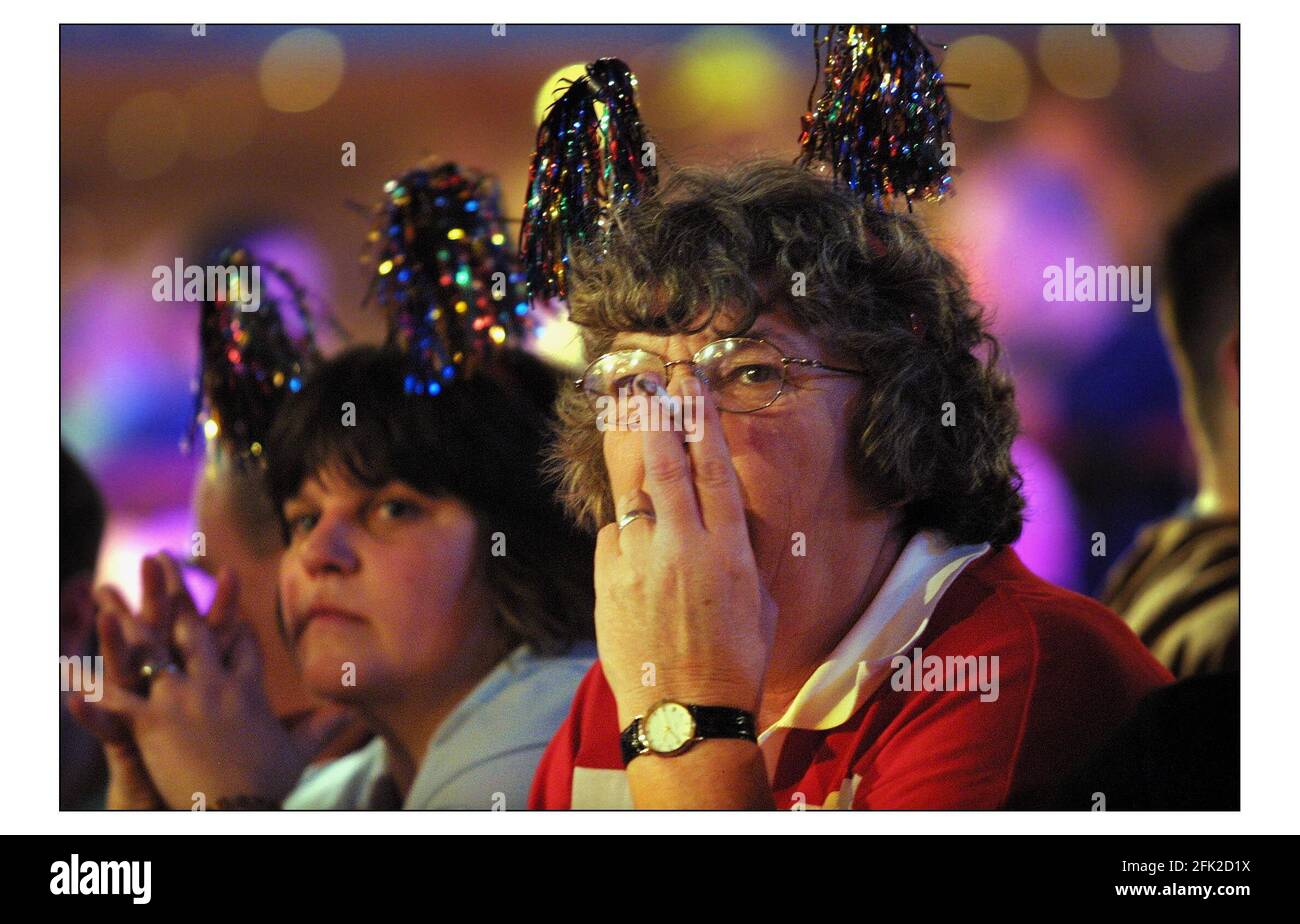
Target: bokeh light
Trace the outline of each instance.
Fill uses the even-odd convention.
[[[673,108],[690,111],[700,117],[701,129],[712,136],[753,128],[757,118],[785,91],[785,60],[763,37],[749,29],[738,27],[707,27],[692,32],[676,51],[672,74],[665,82],[674,95]]]
[[[1012,457],[1023,478],[1023,491],[1026,501],[1024,524],[1021,536],[1014,546],[1018,555],[1033,572],[1049,581],[1069,587],[1079,586],[1081,571],[1078,546],[1087,542],[1088,533],[1079,526],[1073,498],[1066,478],[1048,451],[1028,437],[1022,436],[1013,444]]]
[[[1022,114],[1028,102],[1031,82],[1029,69],[1021,53],[1005,40],[990,35],[975,35],[959,39],[951,44],[942,58],[941,65],[946,79],[953,83],[970,84],[966,87],[951,86],[948,94],[954,108],[965,115],[981,121],[998,122],[1013,119]]]
[[[587,67],[582,63],[574,63],[558,69],[550,74],[542,83],[537,95],[534,108],[534,124],[540,124],[552,103],[561,96],[569,84],[561,81],[575,81],[585,76]]]
[[[1151,27],[1152,38],[1158,52],[1169,63],[1184,70],[1200,73],[1208,73],[1217,70],[1223,63],[1234,38],[1232,27],[1224,25],[1198,25],[1159,25]]]
[[[1063,94],[1080,99],[1097,99],[1106,97],[1113,91],[1119,79],[1121,68],[1119,45],[1111,35],[1094,35],[1091,26],[1081,25],[1046,25],[1040,30],[1037,43],[1037,56],[1039,65],[1050,83]]]
[[[319,107],[332,97],[340,85],[344,70],[345,59],[342,42],[330,32],[317,28],[301,28],[287,32],[272,43],[262,57],[259,73],[261,92],[268,106],[283,112],[305,112]]]
[[[1103,223],[1093,201],[1092,177],[1038,145],[1031,147],[1003,147],[994,158],[976,165],[962,177],[961,194],[965,208],[948,217],[962,260],[986,291],[994,293],[999,336],[1011,344],[1048,356],[1062,365],[1075,362],[1102,341],[1130,309],[1126,304],[1046,302],[1043,293],[1045,267],[1063,265],[1068,257],[1080,265],[1105,265],[1117,262]]]

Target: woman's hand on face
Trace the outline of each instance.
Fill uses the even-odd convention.
[[[295,784],[306,764],[346,715],[320,723],[305,722],[292,735],[279,723],[263,691],[260,653],[252,633],[235,622],[237,590],[232,572],[222,574],[209,618],[199,617],[170,559],[156,562],[163,580],[151,586],[163,589],[168,599],[146,596],[140,617],[133,617],[120,600],[102,615],[105,621],[131,627],[148,642],[133,655],[127,644],[125,631],[110,629],[104,634],[106,674],[110,656],[117,664],[150,661],[162,666],[145,688],[133,679],[105,683],[104,695],[95,712],[109,712],[129,733],[140,763],[163,804],[171,808],[218,807],[226,800],[251,799],[278,804]],[[162,646],[158,626],[170,625],[172,646]]]
[[[601,664],[616,699],[622,726],[665,697],[692,704],[730,706],[756,712],[775,633],[776,607],[760,580],[750,542],[740,489],[717,410],[694,375],[681,375],[674,381],[673,398],[699,402],[700,439],[684,444],[682,432],[642,430],[643,487],[615,500],[619,518],[636,509],[652,509],[654,518],[635,518],[620,531],[616,522],[600,530],[596,551],[596,627]],[[611,484],[628,483],[611,471]]]

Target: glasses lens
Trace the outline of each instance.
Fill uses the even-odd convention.
[[[654,354],[641,350],[624,350],[605,354],[592,363],[585,372],[583,379],[583,389],[593,398],[606,397],[617,398],[620,393],[633,394],[634,381],[641,375],[651,379],[662,387],[666,385],[666,376],[662,360]]]
[[[730,338],[710,343],[695,356],[697,374],[706,381],[720,410],[735,412],[746,412],[760,409],[774,402],[782,389],[784,367],[780,350],[762,341],[745,338]]]

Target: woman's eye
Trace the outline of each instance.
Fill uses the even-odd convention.
[[[382,503],[379,508],[384,517],[390,519],[400,519],[412,516],[419,512],[419,506],[404,500],[390,499]]]
[[[288,517],[288,523],[291,534],[296,535],[304,534],[312,529],[317,521],[318,517],[315,513],[305,513]]]
[[[628,374],[611,379],[609,388],[607,389],[608,393],[615,395],[626,391],[631,392],[634,388],[636,374]]]
[[[753,364],[738,367],[730,372],[727,378],[729,383],[751,386],[768,384],[774,380],[779,374],[771,365]]]

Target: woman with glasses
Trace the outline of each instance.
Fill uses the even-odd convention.
[[[596,552],[596,628],[600,655],[540,766],[530,803],[537,808],[1005,808],[1041,805],[1054,780],[1129,716],[1145,693],[1170,679],[1112,612],[1032,576],[1009,547],[1020,533],[1023,501],[1009,451],[1017,426],[1011,384],[997,369],[997,349],[961,272],[908,217],[871,209],[821,176],[780,162],[758,161],[723,170],[686,169],[638,205],[615,211],[609,238],[571,255],[568,302],[592,362],[559,406],[564,427],[554,449],[570,510],[599,531]],[[594,427],[597,404],[631,395],[678,404],[700,402],[698,439],[635,415],[613,427]]]

